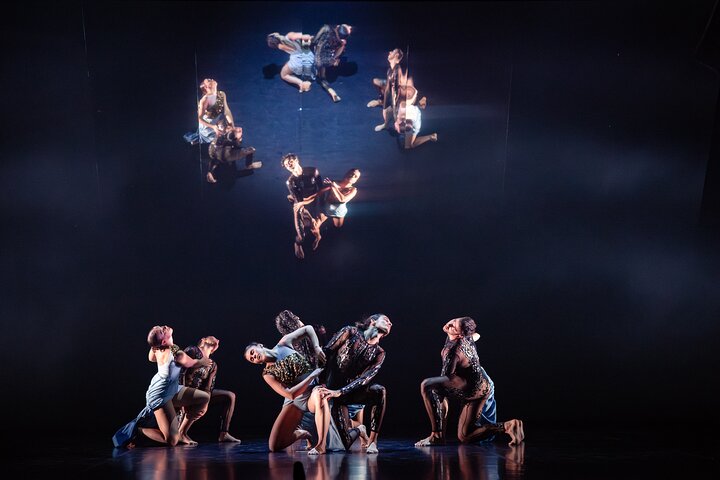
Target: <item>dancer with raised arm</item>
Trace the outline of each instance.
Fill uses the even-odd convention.
[[[256,364],[265,364],[262,377],[274,391],[285,398],[284,404],[271,430],[269,441],[269,449],[274,452],[287,448],[297,440],[311,438],[309,431],[297,429],[304,412],[309,411],[314,414],[318,436],[316,446],[307,453],[313,455],[326,453],[326,440],[330,419],[330,409],[326,399],[320,393],[316,377],[324,370],[320,368],[313,369],[307,359],[292,347],[293,343],[303,336],[310,338],[315,353],[321,362],[325,361],[325,356],[312,326],[307,325],[283,336],[276,346],[269,349],[258,343],[251,343],[246,347],[244,355],[247,361]]]
[[[133,447],[138,426],[152,414],[157,422],[157,428],[139,427],[139,431],[152,440],[174,446],[180,443],[193,443],[186,436],[186,432],[180,425],[174,404],[187,409],[187,418],[194,420],[203,415],[211,396],[204,391],[179,385],[179,379],[182,368],[192,368],[198,366],[210,366],[212,361],[208,359],[195,360],[186,355],[173,341],[173,328],[166,326],[154,326],[150,331],[147,338],[150,349],[148,356],[149,361],[157,363],[158,372],[152,379],[146,394],[146,406],[135,419],[116,432],[112,439],[116,447]]]
[[[348,450],[359,436],[367,443],[366,454],[378,453],[377,442],[386,407],[386,387],[371,382],[379,371],[385,358],[385,352],[379,345],[380,340],[389,334],[393,324],[385,314],[374,314],[353,326],[346,326],[336,333],[324,349],[328,358],[322,378],[328,387],[319,387],[323,398],[333,398],[332,416],[346,450]],[[353,429],[347,406],[360,404],[370,407],[370,437],[366,436],[365,425],[359,425]]]
[[[345,217],[348,211],[347,204],[357,195],[357,188],[354,184],[359,180],[361,173],[359,169],[353,168],[348,171],[340,182],[335,182],[325,178],[324,182],[327,186],[323,187],[319,192],[294,205],[296,213],[314,202],[318,203],[318,217],[313,219],[311,231],[315,238],[313,245],[313,250],[316,250],[322,237],[320,230],[321,226],[328,218],[332,218],[334,226],[338,228],[343,226]]]
[[[485,423],[481,419],[485,403],[493,396],[494,385],[480,363],[473,337],[477,326],[471,317],[461,317],[450,320],[442,327],[447,336],[444,347],[441,353],[443,363],[440,377],[426,378],[421,384],[421,393],[431,424],[432,433],[428,437],[416,442],[415,446],[430,446],[445,444],[446,424],[448,409],[448,398],[458,400],[463,404],[458,424],[458,439],[463,443],[470,443],[484,440],[499,434],[507,434],[510,438],[509,446],[517,445],[524,440],[524,433],[522,421],[514,419],[500,423]]]

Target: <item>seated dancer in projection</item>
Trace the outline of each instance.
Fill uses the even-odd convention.
[[[152,440],[174,446],[179,443],[191,443],[180,423],[174,405],[186,408],[186,418],[193,420],[202,416],[211,397],[207,392],[179,385],[179,377],[182,368],[210,366],[212,362],[209,358],[198,360],[192,359],[173,343],[173,329],[168,326],[154,326],[149,332],[147,340],[151,348],[148,355],[149,361],[157,363],[158,372],[152,379],[146,394],[146,406],[135,419],[119,430],[112,438],[116,447],[133,447],[138,428],[146,436]],[[145,427],[139,426],[148,421],[153,414],[158,427]]]
[[[211,143],[208,148],[208,154],[210,158],[206,178],[209,183],[217,183],[216,170],[221,164],[237,164],[237,162],[244,159],[244,165],[240,170],[250,170],[257,169],[262,167],[262,162],[254,161],[253,156],[256,150],[254,147],[242,147],[243,128],[239,127],[228,127],[223,131],[221,131]]]
[[[395,117],[394,128],[397,133],[402,137],[403,147],[407,149],[415,148],[429,141],[437,142],[438,138],[437,133],[433,133],[429,135],[419,136],[422,122],[422,116],[421,109],[425,109],[426,99],[424,96],[419,103],[417,100],[418,92],[414,86],[410,85],[404,85],[400,87],[400,100]]]
[[[315,63],[317,70],[317,78],[324,90],[328,92],[334,102],[338,102],[342,99],[330,86],[326,79],[327,67],[337,67],[340,62],[340,58],[346,47],[348,38],[352,32],[353,27],[347,24],[333,25],[324,24],[315,36],[313,36],[312,44],[315,54]]]
[[[389,65],[385,79],[377,78],[373,78],[373,85],[379,90],[379,98],[371,101],[366,106],[370,108],[382,106],[383,123],[375,127],[375,131],[380,131],[386,128],[392,122],[391,118],[396,110],[399,99],[399,82],[402,76],[402,71],[400,66],[403,56],[402,49],[396,48],[389,52],[387,58]]]
[[[359,436],[367,443],[366,454],[378,453],[377,441],[385,411],[386,401],[385,387],[371,382],[380,369],[385,358],[385,353],[378,342],[390,333],[392,322],[383,314],[374,314],[353,326],[346,326],[336,333],[324,349],[327,354],[327,363],[321,379],[328,386],[319,388],[322,398],[332,398],[332,417],[347,451]],[[358,404],[371,407],[370,416],[370,436],[366,439],[365,425],[352,426],[346,406]]]
[[[281,163],[291,174],[286,183],[289,192],[288,199],[295,207],[308,197],[312,197],[320,191],[321,179],[318,169],[314,167],[301,167],[299,157],[291,152],[282,157]],[[312,228],[315,221],[319,216],[319,203],[310,205],[305,204],[297,208],[293,208],[293,223],[296,234],[294,244],[294,252],[297,258],[305,258],[302,243],[305,237],[305,229],[308,227]]]
[[[217,442],[225,442],[240,443],[241,441],[229,434],[229,427],[234,411],[236,396],[232,391],[215,389],[218,368],[217,362],[213,361],[210,366],[199,366],[189,369],[184,369],[181,378],[182,385],[204,391],[210,394],[209,405],[219,404],[224,408],[221,416],[220,431]],[[190,357],[198,360],[204,358],[211,359],[211,355],[219,348],[219,340],[214,335],[201,338],[197,346],[189,346],[184,351]],[[185,427],[186,437],[193,443],[198,443],[191,440],[188,433],[193,422],[188,420],[189,424]],[[187,418],[183,418],[181,426],[185,424]],[[187,412],[184,407],[182,413],[184,417]]]
[[[194,145],[200,143],[210,143],[223,131],[228,127],[234,127],[234,120],[228,104],[225,92],[217,90],[217,83],[214,79],[206,78],[200,85],[200,90],[203,95],[198,102],[197,114],[198,120],[198,131],[185,134],[184,139],[189,143]]]
[[[315,55],[311,47],[313,36],[297,32],[288,32],[285,36],[275,32],[267,35],[267,43],[270,48],[278,49],[289,54],[289,61],[283,65],[280,75],[283,80],[298,87],[300,93],[309,91],[311,87],[311,81],[316,79]]]
[[[326,440],[330,419],[330,410],[327,400],[320,395],[317,379],[323,369],[319,368],[314,369],[303,355],[292,348],[293,343],[305,334],[310,338],[316,355],[321,362],[326,360],[313,327],[308,325],[283,336],[276,346],[269,349],[258,343],[250,343],[245,350],[245,359],[252,363],[265,365],[262,377],[274,391],[285,398],[284,404],[271,430],[269,441],[269,449],[274,452],[288,447],[298,440],[312,438],[308,431],[297,428],[305,411],[309,411],[314,414],[318,436],[316,446],[307,453],[313,455],[326,453]]]
[[[294,205],[295,210],[299,210],[314,202],[319,202],[319,212],[318,217],[313,219],[311,231],[315,237],[312,250],[316,250],[321,239],[320,229],[322,225],[328,218],[332,218],[334,226],[338,228],[342,227],[348,210],[346,204],[352,200],[357,194],[357,189],[354,184],[360,179],[361,173],[359,169],[353,168],[348,171],[340,182],[335,182],[325,178],[324,182],[327,186],[323,187],[319,192]]]
[[[421,384],[421,393],[431,424],[432,432],[430,436],[417,442],[415,446],[426,446],[441,445],[445,443],[445,433],[448,410],[448,398],[459,400],[463,405],[458,422],[458,439],[463,443],[468,443],[486,440],[495,435],[506,433],[510,438],[509,446],[517,445],[524,440],[523,421],[514,419],[500,423],[488,422],[486,416],[483,420],[484,407],[494,393],[494,385],[480,363],[473,337],[476,327],[474,320],[468,316],[451,320],[444,325],[443,330],[448,336],[441,354],[443,363],[440,377],[426,378]],[[488,413],[491,419],[494,414],[494,405]]]

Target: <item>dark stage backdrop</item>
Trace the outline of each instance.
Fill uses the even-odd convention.
[[[470,315],[478,322],[480,359],[495,383],[500,418],[525,418],[528,431],[541,426],[684,425],[716,414],[720,295],[718,238],[697,226],[718,92],[718,75],[694,56],[715,2],[699,2],[359,3],[25,3],[3,17],[4,127],[2,131],[2,326],[3,410],[19,432],[73,431],[106,439],[144,406],[144,392],[156,366],[147,361],[146,333],[154,324],[170,324],[183,347],[210,333],[220,338],[218,386],[239,393],[233,435],[266,434],[283,401],[262,382],[260,368],[242,360],[243,347],[253,339],[272,345],[278,338],[272,321],[279,310],[290,309],[308,323],[325,325],[329,332],[378,311],[394,321],[393,333],[382,342],[388,357],[377,380],[389,389],[384,435],[425,435],[429,427],[418,391],[421,379],[439,374],[444,322],[456,316]],[[279,157],[291,150],[332,179],[357,166],[363,173],[344,228],[327,228],[319,248],[301,261],[293,257],[291,216]],[[194,127],[198,80],[215,77],[263,168],[233,182],[211,186],[204,181],[198,149],[181,140]],[[316,84],[302,96],[276,73],[288,57],[264,44],[267,32],[317,31],[324,22],[355,25],[341,70],[330,79],[343,100],[334,105]],[[438,132],[440,141],[403,153],[390,134],[373,132],[381,113],[364,105],[376,95],[370,79],[384,76],[388,49],[409,49],[408,67],[427,102],[422,133]]]

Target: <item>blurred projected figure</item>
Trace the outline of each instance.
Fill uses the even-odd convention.
[[[432,432],[430,436],[417,442],[414,446],[430,446],[444,444],[448,406],[448,398],[458,400],[463,404],[458,423],[458,439],[463,443],[468,443],[486,440],[498,434],[507,434],[510,438],[509,446],[515,446],[524,440],[523,422],[515,419],[499,423],[489,422],[487,416],[483,422],[483,412],[494,421],[494,384],[480,364],[474,340],[476,325],[471,317],[462,317],[451,320],[444,325],[443,330],[448,336],[441,354],[443,363],[440,377],[426,378],[421,384],[421,392],[427,413],[431,423]],[[492,398],[492,404],[486,413],[484,409]]]
[[[321,239],[320,229],[322,225],[328,218],[332,218],[334,226],[338,228],[342,227],[344,223],[344,219],[348,211],[346,204],[352,200],[357,194],[357,190],[355,184],[362,174],[359,169],[353,168],[348,171],[340,182],[335,182],[325,178],[324,182],[327,186],[323,187],[318,193],[302,201],[295,204],[294,209],[306,208],[310,204],[314,202],[319,202],[320,208],[319,217],[313,221],[311,231],[315,237],[312,250],[316,250]]]
[[[227,166],[236,165],[239,160],[245,160],[241,170],[250,170],[257,169],[262,167],[262,162],[252,160],[256,149],[253,147],[242,147],[243,129],[240,127],[229,127],[221,131],[211,143],[208,148],[208,154],[210,158],[206,178],[209,183],[217,183],[216,172],[219,166],[223,165]]]
[[[402,49],[396,48],[389,52],[387,58],[389,65],[384,79],[378,78],[373,78],[373,85],[379,90],[379,98],[371,101],[366,106],[370,108],[382,106],[383,124],[376,126],[375,130],[380,131],[386,128],[392,121],[391,119],[397,107],[399,94],[399,82],[402,75],[400,64],[403,57]]]
[[[270,48],[278,49],[289,54],[289,60],[281,69],[280,75],[283,80],[298,87],[300,93],[309,91],[311,87],[311,81],[315,80],[316,74],[315,55],[311,47],[313,36],[297,32],[288,32],[285,36],[275,32],[267,35],[267,43]]]
[[[198,118],[198,133],[193,132],[189,133],[184,136],[185,140],[192,144],[203,143],[211,143],[218,135],[222,131],[229,127],[234,127],[234,122],[233,117],[227,102],[227,98],[225,92],[217,90],[218,84],[214,79],[206,78],[200,85],[200,89],[203,95],[199,101],[197,114]]]
[[[312,43],[315,54],[315,64],[317,68],[317,77],[324,90],[328,92],[334,102],[338,102],[342,99],[330,86],[326,79],[327,67],[337,67],[340,62],[340,58],[346,47],[348,38],[352,32],[352,26],[347,24],[333,25],[326,24],[322,26],[318,32],[313,38]]]
[[[419,136],[422,123],[422,116],[421,109],[424,109],[426,105],[426,99],[424,96],[418,103],[417,99],[418,93],[417,89],[413,86],[410,78],[409,83],[400,87],[400,100],[397,106],[395,117],[394,126],[395,131],[399,134],[404,148],[409,149],[415,148],[429,141],[437,142],[438,138],[437,133],[433,133],[429,135]],[[379,126],[381,130],[387,126]]]
[[[314,167],[302,167],[297,154],[289,153],[282,157],[281,163],[291,174],[286,183],[289,192],[288,199],[293,205],[293,222],[296,234],[294,244],[294,252],[297,258],[304,259],[304,251],[302,245],[307,227],[313,228],[315,221],[319,216],[318,203],[308,207],[309,203],[301,203],[307,198],[313,198],[320,190],[321,179],[318,169]]]

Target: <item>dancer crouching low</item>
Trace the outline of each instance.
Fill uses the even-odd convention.
[[[507,434],[510,438],[509,446],[517,445],[524,440],[524,433],[522,421],[515,419],[499,423],[483,423],[481,419],[484,407],[494,392],[494,385],[480,363],[473,338],[477,326],[471,317],[462,317],[451,320],[444,325],[443,330],[448,336],[441,354],[443,361],[441,376],[424,379],[421,385],[421,394],[431,423],[432,431],[430,436],[417,442],[414,446],[429,446],[445,444],[445,433],[448,410],[448,398],[459,400],[463,405],[458,424],[458,439],[463,443],[470,443],[489,439],[497,434]]]
[[[292,347],[293,342],[304,336],[309,337],[318,358],[321,362],[325,362],[325,356],[319,344],[317,336],[312,326],[308,325],[283,336],[276,346],[269,349],[258,343],[250,343],[245,350],[245,359],[252,363],[265,365],[262,377],[274,391],[286,399],[280,413],[274,423],[269,437],[269,450],[274,452],[287,448],[297,440],[311,438],[310,432],[297,428],[305,411],[309,411],[314,414],[318,437],[315,447],[307,453],[311,455],[324,454],[326,449],[326,438],[330,420],[330,410],[327,400],[320,395],[316,377],[324,370],[321,368],[313,369],[307,359]]]
[[[327,379],[327,388],[320,388],[323,398],[333,398],[332,416],[344,446],[347,451],[358,437],[362,437],[367,454],[378,453],[377,442],[386,407],[386,387],[371,382],[380,369],[385,358],[385,352],[379,345],[380,340],[389,334],[393,324],[385,314],[374,314],[353,326],[346,326],[336,333],[324,349],[328,355],[328,359],[323,377]],[[366,437],[365,425],[352,426],[347,406],[360,404],[370,408],[370,436]]]

